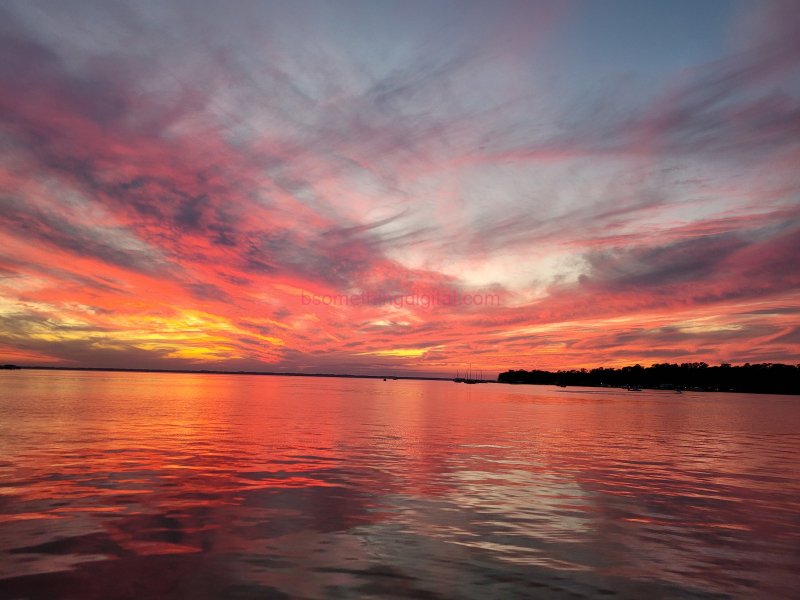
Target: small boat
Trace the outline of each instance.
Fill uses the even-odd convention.
[[[642,391],[642,388],[640,386],[632,385],[630,386],[628,386],[628,391],[633,391],[637,392]]]
[[[474,378],[474,374],[470,364],[468,369],[466,373],[466,377],[460,377],[457,370],[457,377],[453,379],[454,382],[459,383],[465,383],[470,384],[483,383],[487,382],[482,378],[482,370],[480,373],[480,378],[478,379]]]

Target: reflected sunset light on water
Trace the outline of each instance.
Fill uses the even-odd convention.
[[[0,396],[0,587],[13,597],[152,598],[165,594],[203,598],[284,594],[288,597],[373,596],[502,597],[539,592],[546,597],[641,597],[748,597],[756,593],[788,598],[796,583],[800,480],[794,468],[800,458],[800,408],[792,397],[650,391],[635,395],[622,390],[491,385],[465,386],[453,382],[183,374],[38,372],[3,372]]]

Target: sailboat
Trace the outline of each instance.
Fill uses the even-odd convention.
[[[482,370],[481,373],[481,378],[479,379],[474,378],[474,375],[472,371],[471,363],[467,371],[467,376],[463,378],[458,377],[453,381],[460,382],[470,384],[484,383],[482,376]]]
[[[487,382],[483,378],[482,370],[479,371],[479,378],[475,378],[470,364],[465,377],[461,377],[459,371],[457,371],[457,376],[452,380],[457,383],[465,383],[470,384],[485,383]]]

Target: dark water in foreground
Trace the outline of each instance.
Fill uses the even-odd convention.
[[[0,372],[0,597],[37,599],[194,598],[577,598],[796,597],[800,583],[800,397],[644,392],[429,382],[207,375],[40,372]]]

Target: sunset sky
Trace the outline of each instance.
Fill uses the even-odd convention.
[[[573,368],[661,362],[800,362],[800,11],[796,2],[669,1],[541,2],[199,2],[21,1],[0,5],[0,362],[39,365],[453,375],[468,364],[490,376],[509,368]]]

